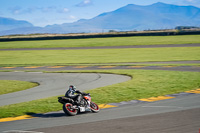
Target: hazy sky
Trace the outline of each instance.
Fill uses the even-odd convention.
[[[68,23],[76,21],[80,19],[89,19],[94,17],[104,12],[107,12],[115,10],[119,8],[128,4],[145,5],[149,5],[154,3],[161,2],[169,4],[180,5],[182,6],[189,5],[195,6],[200,8],[200,0],[0,0],[0,17],[4,17],[17,19],[18,20],[25,20],[31,22],[33,25],[38,26],[44,26],[48,25],[57,24]]]

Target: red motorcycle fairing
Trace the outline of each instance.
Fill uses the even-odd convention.
[[[91,102],[91,97],[89,96],[84,96],[84,100],[85,99]]]

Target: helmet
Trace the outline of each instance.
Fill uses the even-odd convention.
[[[69,88],[73,89],[71,90],[76,90],[76,87],[74,85],[70,85]]]

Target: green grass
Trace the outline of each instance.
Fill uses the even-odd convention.
[[[28,89],[31,88],[32,88],[38,85],[37,83],[33,83],[24,81],[8,80],[0,80],[0,95],[9,93],[14,92],[15,92]]]
[[[87,50],[89,49],[83,50],[48,50],[30,51],[1,51],[0,54],[0,66],[15,66],[19,65],[23,66],[32,65],[40,66],[45,65],[63,65],[80,64],[85,63],[89,64],[96,63],[107,63],[130,62],[140,62],[163,61],[173,61],[196,60],[200,60],[200,47],[176,47],[174,48],[137,48],[115,49],[99,49]]]
[[[99,38],[79,39],[71,39],[57,40],[53,40],[33,41],[22,41],[4,42],[0,42],[0,49],[4,49],[21,48],[45,48],[64,47],[92,47],[105,46],[109,46],[138,45],[144,45],[171,44],[183,44],[200,43],[200,35],[179,35],[175,36],[144,36],[124,37],[117,37],[103,38]]]
[[[86,64],[92,64],[128,62],[141,62],[162,61],[173,61],[196,60],[200,60],[200,47],[179,47],[174,48],[154,48],[108,49],[80,50],[54,50],[24,51],[0,51],[0,66],[27,66],[34,65],[38,66],[49,65],[63,65]],[[122,83],[99,88],[93,90],[89,90],[92,96],[93,101],[99,104],[126,101],[163,95],[176,93],[199,88],[200,86],[200,76],[199,72],[186,72],[164,71],[142,70],[98,70],[94,71],[80,71],[83,72],[96,72],[111,73],[129,75],[133,77],[132,80]],[[200,35],[187,35],[185,36],[155,36],[127,37],[105,38],[75,39],[57,40],[33,41],[0,42],[0,49],[15,48],[32,48],[67,47],[83,47],[112,46],[135,45],[169,44],[183,44],[200,43]],[[0,118],[10,117],[33,113],[43,113],[53,111],[62,110],[62,105],[57,102],[57,97],[53,97],[49,98],[43,99],[28,102],[4,106],[0,106]]]
[[[182,92],[187,90],[196,89],[200,87],[200,75],[197,71],[197,73],[185,72],[157,71],[139,70],[138,70],[121,70],[117,71],[113,71],[116,72],[114,73],[131,75],[133,78],[132,80],[122,83],[105,87],[103,87],[88,91],[94,96],[93,100],[97,103],[99,104],[104,103],[110,103],[115,102],[128,101],[138,99],[164,95],[177,93]],[[113,72],[111,71],[105,71],[108,72]]]
[[[200,86],[200,74],[197,72],[186,72],[164,71],[141,70],[110,70],[100,71],[80,71],[83,72],[97,72],[121,74],[128,75],[132,76],[132,80],[125,82],[108,86],[86,91],[91,93],[93,101],[99,104],[105,103],[109,103],[125,101],[134,100],[142,98],[148,98],[153,96],[157,96],[176,93],[199,88]],[[57,97],[52,97],[50,98],[42,99],[23,103],[4,106],[0,107],[0,118],[18,116],[33,113],[44,113],[46,112],[62,110],[62,105],[57,102]],[[64,94],[66,92],[63,92],[63,96]]]

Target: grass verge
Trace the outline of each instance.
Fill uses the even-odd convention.
[[[132,80],[125,82],[95,89],[86,91],[91,93],[92,97],[92,100],[98,104],[107,103],[126,101],[137,99],[163,95],[176,93],[185,91],[200,88],[200,77],[199,72],[186,72],[164,71],[140,70],[104,70],[106,71],[98,70],[93,71],[67,71],[70,72],[87,72],[106,73],[110,73],[128,75],[133,77]],[[51,98],[42,99],[23,103],[4,106],[0,107],[0,118],[11,117],[34,113],[44,113],[46,112],[62,110],[62,105],[57,102],[57,97],[49,97]],[[67,72],[66,70],[62,72]],[[63,92],[63,96],[64,94],[66,92]]]
[[[33,41],[22,41],[4,42],[0,42],[0,49],[4,49],[23,48],[46,48],[65,47],[89,47],[108,46],[121,46],[126,45],[124,46],[133,45],[143,45],[172,44],[183,44],[200,43],[200,35],[179,35],[175,36],[144,36],[124,37],[118,37],[98,38],[78,39],[73,39],[53,40]]]
[[[35,87],[35,86],[39,86],[38,85],[37,83],[33,83],[24,81],[8,80],[0,80],[0,95],[10,93],[24,90]]]

